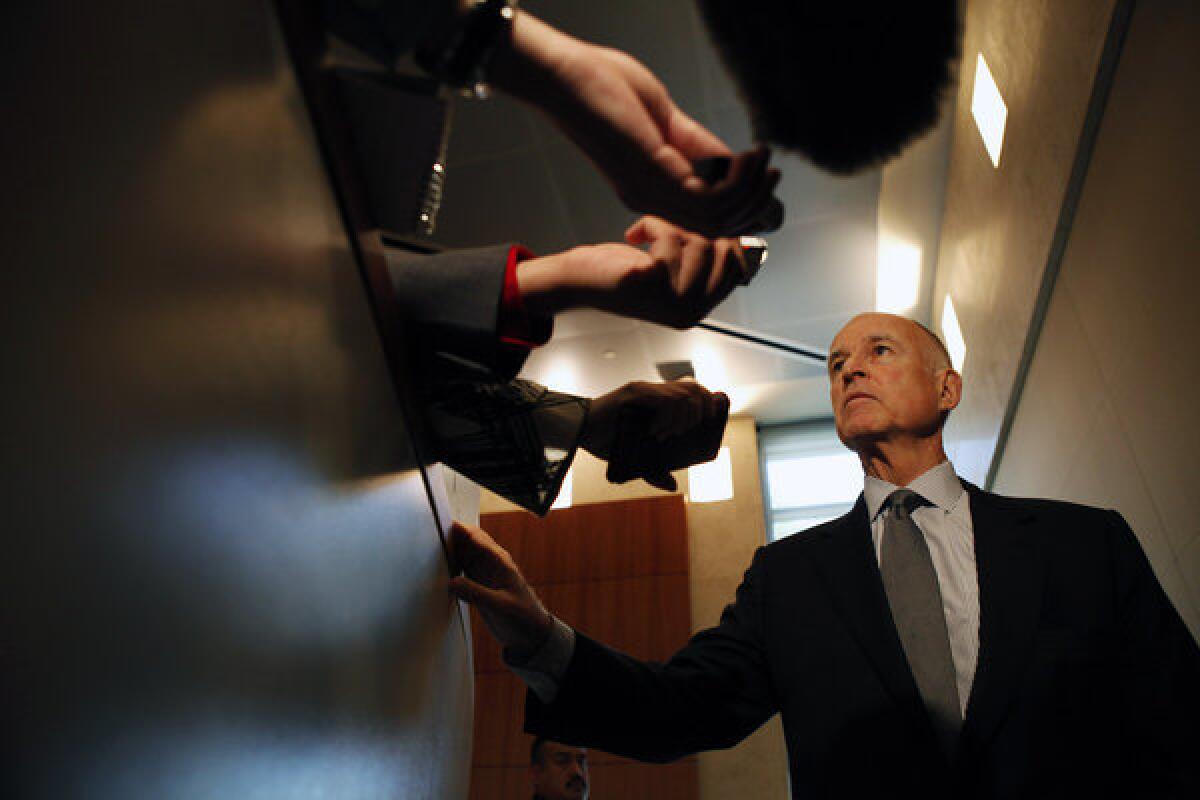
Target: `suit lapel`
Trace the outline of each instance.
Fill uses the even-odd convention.
[[[882,683],[899,707],[913,716],[917,724],[932,730],[906,659],[890,613],[875,553],[864,499],[861,494],[854,508],[830,527],[823,537],[822,557],[816,560],[836,608],[877,673]]]
[[[1045,569],[1044,558],[1038,543],[1032,513],[1005,500],[967,484],[974,532],[980,603],[980,646],[977,670],[963,728],[963,744],[976,747],[986,744],[1006,715],[1022,678],[1039,620]]]

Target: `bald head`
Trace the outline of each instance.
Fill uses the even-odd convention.
[[[924,324],[902,316],[881,312],[865,312],[854,317],[843,326],[842,332],[857,322],[869,321],[873,318],[886,323],[888,327],[906,329],[913,333],[913,344],[919,348],[922,356],[931,369],[935,371],[952,368],[952,363],[949,351],[940,337]]]
[[[924,334],[927,344],[925,351],[926,358],[933,369],[938,370],[952,368],[952,361],[948,349],[940,337],[933,331],[923,324],[913,320],[908,320]]]

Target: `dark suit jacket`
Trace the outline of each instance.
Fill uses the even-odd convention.
[[[890,616],[872,544],[864,501],[840,519],[760,549],[718,627],[700,633],[665,665],[643,663],[581,635],[554,704],[546,705],[527,694],[527,731],[652,762],[671,760],[692,752],[734,745],[776,712],[782,712],[794,797],[1199,797],[1200,652],[1157,581],[1136,539],[1118,513],[1058,502],[1003,498],[968,485],[975,539],[981,610],[979,663],[956,758],[951,764],[940,754]]]

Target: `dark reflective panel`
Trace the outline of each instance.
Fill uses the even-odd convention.
[[[68,797],[439,797],[465,794],[469,756],[471,685],[462,619],[445,593],[446,568],[433,515],[329,184],[269,4],[219,2],[183,9],[136,3],[26,8],[3,77],[5,186],[16,209],[5,213],[3,287],[4,422],[3,715],[21,795]]]

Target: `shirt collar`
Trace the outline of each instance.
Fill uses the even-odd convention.
[[[927,471],[910,483],[907,488],[918,494],[931,504],[947,511],[953,510],[965,492],[951,463],[946,460]],[[901,487],[872,476],[864,476],[864,497],[869,513],[869,519],[874,520],[882,510],[885,502],[892,492]]]

